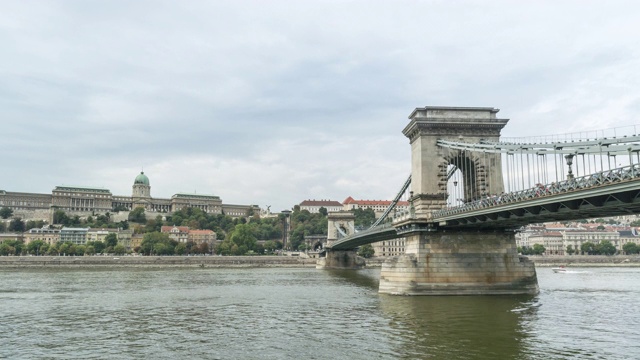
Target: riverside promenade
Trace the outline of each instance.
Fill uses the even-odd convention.
[[[317,259],[305,259],[297,257],[281,256],[2,256],[0,260],[0,268],[52,267],[195,267],[220,268],[243,267],[304,267],[315,268]]]

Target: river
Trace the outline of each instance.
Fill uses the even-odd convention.
[[[577,268],[566,274],[554,274],[550,268],[537,268],[541,293],[536,296],[404,297],[377,294],[379,270],[339,271],[288,268],[218,269],[171,268],[161,269],[128,268],[110,269],[44,269],[0,269],[0,359],[15,359],[377,359],[640,359],[640,268]]]

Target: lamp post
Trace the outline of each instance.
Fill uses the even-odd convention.
[[[284,215],[283,218],[283,253],[285,250],[287,245],[288,229],[288,219],[292,211],[288,210],[284,210],[280,212]]]
[[[565,157],[568,168],[567,180],[573,180],[574,178],[574,176],[572,172],[572,168],[571,167],[573,163],[573,159],[574,155],[572,154],[567,154],[569,155],[565,155]]]

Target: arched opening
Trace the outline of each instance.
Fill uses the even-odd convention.
[[[454,156],[448,159],[447,174],[447,191],[448,195],[447,206],[455,206],[480,199],[483,194],[481,181],[482,177],[478,172],[478,167],[472,158],[467,155],[465,151],[461,151]]]

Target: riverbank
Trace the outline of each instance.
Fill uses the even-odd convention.
[[[281,256],[2,256],[0,260],[0,268],[45,267],[208,267],[212,268],[249,267],[315,267],[317,259],[305,259],[297,257]]]
[[[0,268],[45,267],[197,267],[222,268],[245,267],[275,267],[312,268],[316,266],[316,259],[285,256],[1,256],[0,261]],[[538,267],[568,266],[575,267],[640,267],[640,255],[593,256],[573,255],[571,256],[527,256]],[[380,268],[386,258],[373,258],[365,260],[368,268]]]
[[[640,255],[614,255],[610,256],[596,255],[581,255],[559,256],[551,255],[553,256],[526,256],[538,267],[568,266],[573,267],[640,267]]]

